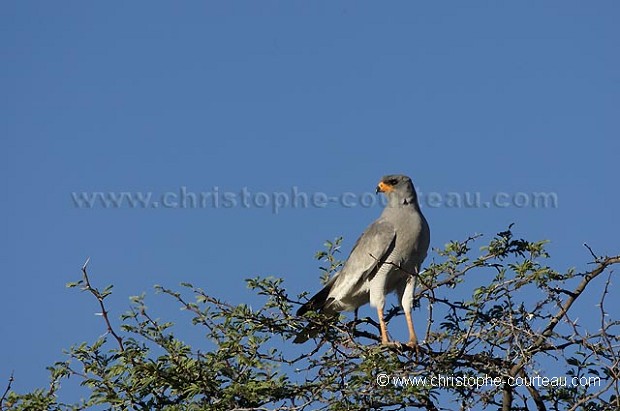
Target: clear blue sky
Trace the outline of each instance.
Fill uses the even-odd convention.
[[[317,289],[319,272],[313,256],[324,240],[344,235],[346,253],[366,225],[380,213],[380,206],[285,208],[275,215],[269,207],[194,208],[76,208],[71,192],[178,192],[182,186],[191,191],[257,192],[323,192],[331,196],[372,191],[382,174],[398,172],[410,175],[422,193],[479,192],[485,200],[497,193],[556,192],[558,208],[498,207],[485,208],[423,207],[431,226],[433,248],[480,231],[488,238],[514,221],[518,236],[551,240],[552,263],[559,269],[585,268],[590,256],[582,245],[586,241],[599,253],[618,253],[618,180],[620,68],[619,2],[548,1],[360,2],[356,1],[86,2],[19,1],[0,4],[2,200],[3,225],[0,296],[0,385],[15,370],[15,389],[22,391],[47,384],[46,366],[64,358],[60,351],[74,343],[95,340],[104,330],[93,299],[64,285],[79,278],[81,264],[90,255],[93,282],[116,285],[109,307],[116,317],[128,307],[128,296],[145,292],[162,317],[179,315],[152,293],[152,284],[176,287],[180,281],[189,281],[230,302],[257,301],[246,290],[242,279],[262,274],[284,277],[291,293]]]

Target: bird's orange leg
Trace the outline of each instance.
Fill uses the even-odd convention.
[[[377,307],[377,310],[380,328],[381,336],[381,340],[382,344],[389,344],[389,340],[387,332],[387,328],[384,319],[383,307]]]
[[[415,348],[417,349],[418,345],[418,341],[417,338],[413,324],[411,313],[412,312],[406,311],[405,310],[405,315],[408,328],[410,337],[408,344],[410,347]]]

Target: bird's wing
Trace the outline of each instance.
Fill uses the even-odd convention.
[[[394,225],[383,219],[379,219],[369,226],[356,242],[343,268],[335,278],[334,284],[331,288],[330,296],[337,300],[347,295],[357,286],[374,274],[380,263],[385,261],[394,248],[396,237],[396,231]]]

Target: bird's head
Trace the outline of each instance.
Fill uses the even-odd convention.
[[[388,199],[389,205],[396,206],[412,204],[417,206],[417,196],[411,179],[405,175],[387,175],[381,179],[376,188],[376,192],[377,194],[381,192],[385,194]]]

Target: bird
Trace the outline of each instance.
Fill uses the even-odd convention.
[[[380,216],[363,233],[357,241],[341,270],[332,277],[323,288],[298,309],[297,315],[302,316],[309,311],[317,311],[332,315],[342,311],[356,311],[360,307],[368,303],[376,309],[379,322],[381,343],[385,345],[395,344],[389,339],[384,316],[384,309],[387,295],[395,291],[405,315],[409,334],[407,345],[417,350],[418,342],[411,313],[413,307],[416,282],[422,264],[427,255],[430,242],[430,229],[427,221],[421,211],[416,191],[410,177],[398,174],[383,176],[376,187],[376,194],[383,193],[387,198],[387,203]]]

